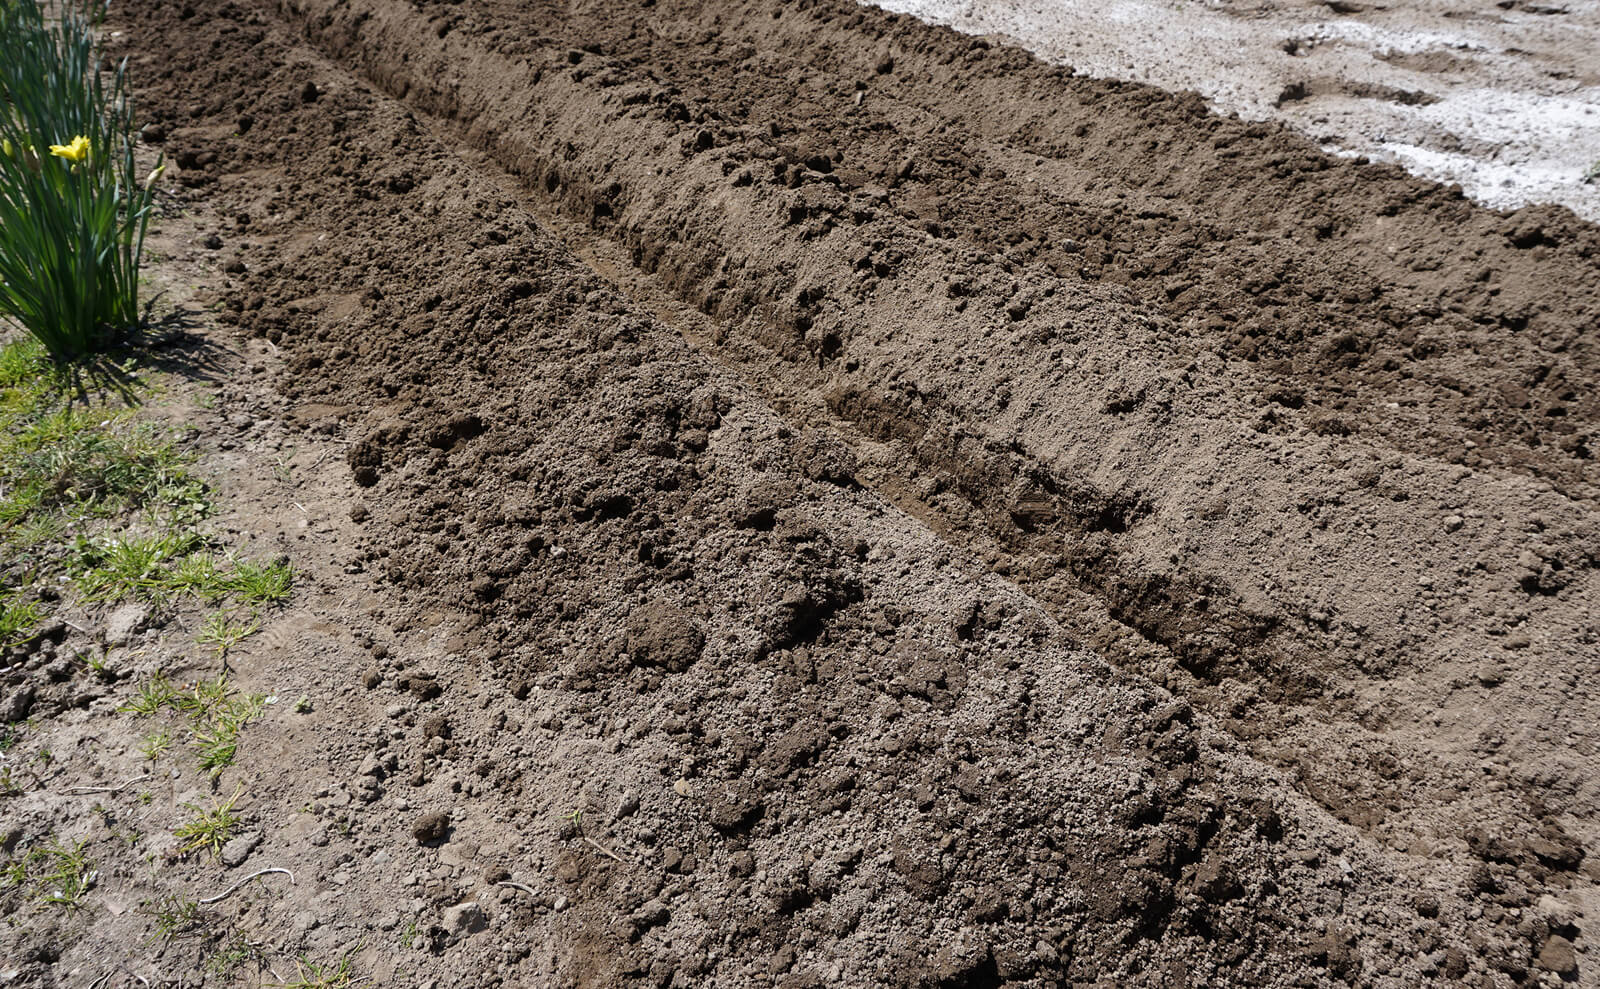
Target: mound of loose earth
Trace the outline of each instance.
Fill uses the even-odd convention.
[[[1495,215],[1388,169],[1335,161],[1281,131],[1208,117],[1194,98],[1068,77],[1006,50],[842,3],[610,4],[589,12],[535,3],[200,2],[181,9],[141,1],[128,25],[186,180],[232,205],[246,243],[227,302],[236,322],[286,352],[285,391],[347,438],[367,536],[358,566],[396,588],[368,685],[412,693],[378,752],[371,814],[410,842],[410,805],[464,804],[423,834],[527,888],[497,892],[504,943],[478,948],[470,915],[439,898],[441,964],[515,984],[1311,984],[1532,983],[1575,974],[1571,941],[1594,888],[1583,845],[1594,837],[1595,479],[1596,230],[1554,210]]]

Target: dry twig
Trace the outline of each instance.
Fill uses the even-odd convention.
[[[115,793],[123,791],[134,784],[150,778],[148,773],[129,780],[118,786],[112,787],[88,786],[69,787],[68,793]]]
[[[279,873],[289,876],[290,884],[295,885],[294,874],[289,869],[278,867],[269,867],[253,873],[243,878],[221,893],[214,896],[196,901],[199,905],[207,905],[222,901],[253,880],[267,874]]]
[[[607,848],[591,838],[586,837],[582,839],[599,852],[620,863],[626,865],[630,863],[614,851]]]

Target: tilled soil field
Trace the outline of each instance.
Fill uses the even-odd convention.
[[[838,0],[626,3],[132,0],[116,24],[181,179],[235,215],[226,317],[284,353],[282,387],[307,429],[347,439],[362,541],[347,570],[393,599],[370,613],[374,670],[350,672],[452,706],[448,724],[418,707],[370,753],[387,762],[370,813],[414,845],[404,806],[456,800],[473,828],[421,828],[420,840],[503,850],[486,879],[521,883],[492,939],[437,927],[443,977],[509,985],[1600,985],[1584,927],[1595,910],[1597,627],[1600,231],[1553,207],[1494,213],[1389,167],[1336,159],[1281,129],[1208,115],[1198,97],[1072,76],[1008,49]],[[338,915],[347,930],[402,896],[373,865],[371,896]]]

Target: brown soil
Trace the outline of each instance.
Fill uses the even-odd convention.
[[[1582,918],[1595,908],[1596,770],[1597,392],[1600,231],[1552,208],[1495,214],[1390,168],[1337,161],[1282,130],[1207,116],[1197,98],[1067,75],[1009,50],[836,0],[606,3],[134,0],[120,25],[183,180],[234,215],[239,271],[219,295],[241,330],[283,351],[281,386],[303,427],[345,439],[361,532],[342,587],[381,602],[344,614],[375,665],[342,674],[372,691],[345,769],[364,805],[352,855],[397,848],[481,871],[481,884],[406,885],[382,864],[361,868],[318,936],[343,944],[396,904],[414,904],[435,956],[399,975],[393,957],[372,958],[380,982],[431,978],[513,985],[1533,985],[1596,981]],[[461,898],[484,904],[492,936],[461,920]]]

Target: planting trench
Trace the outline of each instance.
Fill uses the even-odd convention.
[[[1593,906],[1595,664],[1597,231],[1560,210],[1493,213],[1390,168],[1335,160],[1282,130],[1207,116],[1196,98],[1066,75],[1015,52],[846,3],[594,4],[292,2],[135,4],[127,26],[183,179],[235,205],[244,250],[228,303],[241,327],[282,347],[304,418],[345,435],[370,516],[362,566],[404,595],[385,620],[395,643],[430,643],[446,683],[463,664],[491,686],[454,732],[500,821],[483,835],[545,898],[521,907],[513,984],[1183,984],[1523,984],[1590,976],[1581,916]],[[597,805],[603,857],[555,826],[578,782]],[[388,784],[425,793],[440,777],[420,725],[415,762]]]

